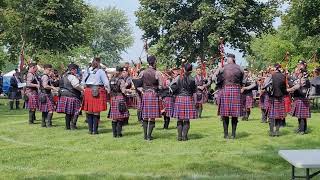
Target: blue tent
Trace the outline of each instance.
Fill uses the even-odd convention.
[[[10,84],[10,80],[13,75],[15,72],[14,70],[10,72],[5,74],[3,77],[3,90],[4,94],[7,94],[8,95]]]

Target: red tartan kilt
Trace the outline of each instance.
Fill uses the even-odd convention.
[[[149,91],[145,92],[144,93],[142,97],[141,108],[142,114],[142,118],[145,119],[152,119],[159,118],[161,117],[160,110],[159,99],[158,95],[154,92],[151,91],[147,92]]]
[[[286,113],[290,113],[291,111],[291,106],[292,102],[291,101],[291,97],[290,96],[286,96],[284,97],[285,107],[285,111]]]
[[[135,95],[133,96],[128,96],[126,97],[126,101],[128,108],[133,108],[133,109],[137,108],[137,96]]]
[[[174,106],[174,101],[173,97],[166,97],[162,100],[162,104],[165,114],[166,112],[166,116],[171,117],[173,116]]]
[[[244,112],[243,111],[243,107],[244,107],[242,103],[241,92],[240,86],[236,85],[226,85],[221,91],[219,96],[218,113],[219,116],[230,117],[239,117],[243,116]]]
[[[253,96],[245,95],[243,95],[242,100],[243,100],[243,104],[244,108],[249,109],[253,108],[254,104],[254,101]]]
[[[34,109],[38,109],[39,98],[37,92],[34,91],[34,92],[29,93],[28,98],[28,102],[26,104],[27,109],[33,110]]]
[[[107,98],[107,94],[105,89],[101,87],[99,89],[99,95],[98,97],[94,97],[92,96],[92,92],[91,88],[86,87],[84,91],[84,96],[83,100],[82,109],[83,110],[88,112],[99,113],[106,110],[107,108],[107,102],[106,104]]]
[[[53,99],[50,95],[45,95],[46,97],[46,103],[41,103],[39,99],[38,106],[38,110],[41,112],[51,112],[55,111],[55,105]]]
[[[194,101],[193,96],[176,96],[174,104],[173,117],[178,119],[179,120],[184,120],[197,119],[198,117],[198,116]]]
[[[57,104],[57,110],[56,108],[57,113],[62,113],[72,115],[78,115],[80,111],[81,107],[81,103],[80,100],[74,97],[71,97],[61,96]]]
[[[284,98],[271,98],[270,96],[269,102],[269,106],[267,110],[268,116],[271,119],[284,119],[286,116],[285,107],[285,103]]]
[[[53,96],[53,100],[55,104],[57,104],[59,100],[59,96]]]
[[[125,101],[125,98],[121,95],[117,96],[111,96],[110,105],[109,116],[107,117],[113,120],[122,120],[129,117],[129,111],[127,111],[122,113],[119,111],[119,107],[118,105],[120,101]]]
[[[293,117],[308,119],[306,118],[311,118],[310,104],[308,99],[304,98],[295,98],[293,104],[293,106],[291,110],[290,115],[295,116]]]

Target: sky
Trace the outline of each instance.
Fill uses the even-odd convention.
[[[122,10],[125,12],[129,20],[129,23],[132,29],[133,34],[134,38],[134,42],[133,46],[126,51],[127,52],[122,53],[122,58],[126,61],[137,60],[140,56],[141,52],[143,51],[143,47],[144,43],[141,39],[143,32],[137,27],[135,23],[137,19],[134,14],[135,11],[138,10],[139,6],[139,0],[86,0],[88,3],[94,6],[101,8],[112,6]],[[241,65],[246,66],[247,64],[241,53],[239,51],[228,48],[225,48],[225,52],[228,53],[232,53],[236,55],[237,59],[237,63]],[[274,21],[274,26],[277,27],[281,24],[281,20],[279,18]]]

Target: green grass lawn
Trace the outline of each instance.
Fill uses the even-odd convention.
[[[31,126],[27,122],[27,110],[9,111],[5,100],[0,100],[0,179],[20,179],[24,178],[39,179],[148,179],[152,178],[163,179],[290,179],[291,173],[290,165],[278,156],[278,150],[285,149],[295,149],[320,148],[320,113],[313,113],[309,125],[309,134],[301,136],[293,133],[298,121],[290,117],[287,121],[288,126],[281,129],[281,137],[273,138],[268,136],[268,125],[260,123],[260,109],[254,109],[250,121],[246,122],[240,122],[238,126],[238,135],[236,140],[223,140],[222,125],[216,114],[216,105],[205,105],[203,119],[191,121],[189,141],[179,143],[176,139],[176,121],[171,121],[170,130],[162,130],[162,120],[157,122],[154,134],[155,140],[148,142],[143,140],[142,129],[136,120],[136,112],[132,111],[129,126],[124,127],[124,137],[119,139],[113,139],[110,121],[106,119],[106,113],[102,113],[102,123],[100,127],[100,134],[96,136],[88,135],[84,117],[79,118],[79,131],[64,131],[64,120],[63,115],[54,114],[53,123],[55,127],[48,129],[40,127],[40,114],[37,114],[37,124]]]

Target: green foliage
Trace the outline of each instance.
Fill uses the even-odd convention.
[[[133,44],[133,38],[131,30],[128,23],[128,18],[122,10],[117,9],[113,7],[103,9],[95,9],[93,14],[88,18],[88,22],[89,26],[93,29],[93,33],[90,42],[89,46],[91,47],[93,55],[101,57],[104,63],[113,64],[117,64],[121,59],[120,54]]]
[[[221,0],[217,1],[205,0],[186,1],[182,0],[170,0],[164,1],[144,0],[140,0],[140,7],[136,14],[138,18],[137,24],[144,32],[144,37],[152,41],[149,44],[157,46],[156,55],[164,54],[167,56],[175,55],[179,60],[182,57],[187,57],[190,61],[194,61],[196,56],[209,57],[218,53],[218,40],[220,36],[224,37],[226,41],[234,47],[245,51],[251,38],[251,34],[258,34],[269,31],[272,27],[272,21],[277,13],[276,9],[277,5],[277,1],[260,2],[252,0],[248,1],[239,0],[233,1],[227,1]]]
[[[87,64],[90,59],[95,56],[100,56],[105,63],[113,64],[119,62],[121,53],[131,46],[133,42],[132,33],[128,24],[128,19],[122,11],[115,8],[97,9],[89,6],[82,0],[4,0],[6,7],[0,3],[0,45],[4,46],[11,62],[16,63],[22,47],[25,42],[25,54],[35,60],[39,60],[40,63],[52,62],[56,67],[71,61]],[[84,52],[79,51],[84,50]]]
[[[264,34],[263,36],[255,38],[250,45],[251,50],[248,59],[253,69],[261,69],[275,62],[280,62],[285,65],[284,57],[287,50],[290,54],[288,67],[292,70],[294,69],[298,61],[302,59],[306,60],[308,63],[309,70],[311,70],[319,65],[320,49],[320,18],[319,20],[320,9],[315,7],[320,7],[320,0],[310,1],[312,0],[290,0],[290,6],[286,14],[282,15],[282,25],[274,34]]]

